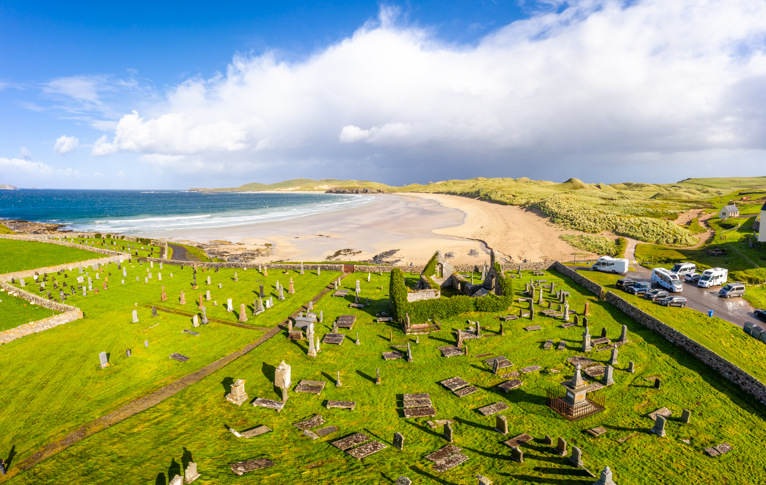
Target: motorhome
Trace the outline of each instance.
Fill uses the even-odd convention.
[[[651,280],[667,290],[671,292],[679,292],[683,290],[682,282],[676,274],[664,268],[656,268],[652,270]]]
[[[688,274],[692,274],[696,272],[696,265],[693,263],[676,263],[670,271],[676,274],[680,278],[684,278]]]
[[[601,256],[592,267],[592,270],[616,274],[624,274],[628,271],[630,263],[628,259],[614,258],[606,256]]]
[[[725,284],[727,282],[728,274],[728,270],[723,268],[711,268],[703,272],[701,277],[698,281],[697,284],[699,287],[708,288]]]

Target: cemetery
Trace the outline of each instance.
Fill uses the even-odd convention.
[[[504,291],[465,311],[438,308],[433,297],[392,308],[390,293],[404,286],[415,291],[421,274],[313,271],[278,271],[197,269],[166,264],[162,270],[135,261],[125,264],[126,276],[114,265],[105,266],[84,297],[79,288],[65,303],[82,308],[85,318],[0,346],[1,377],[30,383],[45,382],[45,387],[24,386],[13,395],[3,395],[4,447],[14,447],[16,465],[73,429],[234,352],[238,356],[143,411],[67,447],[11,478],[11,483],[46,483],[54,478],[61,483],[119,483],[128,469],[134,483],[176,483],[188,469],[199,483],[235,483],[246,476],[255,483],[538,483],[576,484],[611,483],[714,483],[763,476],[756,444],[766,438],[764,405],[670,342],[556,271],[495,271],[492,287]],[[482,283],[482,276],[491,277],[492,264],[473,272],[458,272],[453,280]],[[73,270],[63,281],[87,288],[88,276]],[[13,416],[38,415],[36,434]],[[485,299],[442,291],[439,299]],[[256,340],[261,342],[249,352],[235,352]],[[684,309],[661,309],[676,315]]]
[[[13,272],[94,259],[94,253],[81,249],[44,243],[30,240],[10,239],[0,237],[0,253],[14,256],[0,258],[0,274]]]

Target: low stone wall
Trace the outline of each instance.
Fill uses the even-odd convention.
[[[408,302],[423,301],[423,300],[438,299],[440,296],[440,290],[431,289],[429,290],[422,290],[415,292],[407,292],[407,298]]]
[[[54,327],[68,323],[75,320],[83,318],[83,314],[80,309],[74,308],[73,310],[60,314],[13,328],[0,333],[0,345],[8,343],[19,338],[44,331]]]
[[[691,339],[682,333],[636,307],[611,291],[606,294],[605,300],[642,325],[658,333],[677,346],[683,349],[696,358],[712,368],[722,376],[756,398],[761,403],[766,404],[766,385],[740,368],[704,346]]]
[[[565,276],[571,279],[576,283],[584,287],[601,298],[603,291],[603,287],[585,277],[574,270],[557,261],[551,268]]]
[[[75,307],[44,298],[13,286],[4,281],[0,281],[0,287],[6,290],[10,294],[26,300],[39,306],[52,310],[60,312],[71,312],[69,311],[79,310]]]
[[[120,256],[115,256],[84,261],[69,263],[48,267],[38,268],[10,273],[0,274],[0,281],[10,281],[12,278],[17,279],[33,277],[36,273],[40,275],[54,273],[63,270],[68,271],[72,269],[89,267],[97,264],[102,265],[110,263],[118,263],[129,259],[130,257],[119,252]]]

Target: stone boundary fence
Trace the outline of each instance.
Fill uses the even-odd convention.
[[[72,310],[40,320],[19,326],[0,333],[0,345],[5,344],[22,337],[37,333],[83,318],[83,314],[80,309],[76,308]]]
[[[675,345],[683,349],[696,358],[712,368],[722,376],[746,392],[750,394],[762,403],[766,405],[766,385],[742,369],[711,350],[688,337],[682,333],[636,307],[609,290],[606,294],[605,300],[642,325],[661,335]]]
[[[121,256],[114,256],[64,264],[48,267],[38,268],[10,273],[0,274],[0,281],[8,281],[12,278],[17,279],[32,277],[36,274],[40,275],[45,274],[55,273],[61,270],[70,270],[83,267],[83,268],[97,264],[101,265],[111,263],[119,263],[127,259],[127,255],[123,255],[120,252]]]
[[[43,298],[22,289],[17,288],[4,281],[0,281],[0,287],[6,290],[10,295],[19,297],[39,306],[52,310],[60,312],[66,312],[78,310],[76,307]]]
[[[583,276],[579,273],[563,264],[557,261],[552,266],[553,269],[576,282],[578,284],[584,287],[600,298],[602,297],[604,291],[603,287]]]

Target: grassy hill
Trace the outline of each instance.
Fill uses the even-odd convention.
[[[205,192],[248,192],[271,191],[315,191],[324,192],[331,189],[351,189],[362,188],[379,189],[385,191],[393,189],[385,184],[368,181],[325,179],[320,180],[306,179],[294,179],[271,184],[253,183],[245,184],[239,187],[210,189],[206,188],[193,188],[189,190]]]

